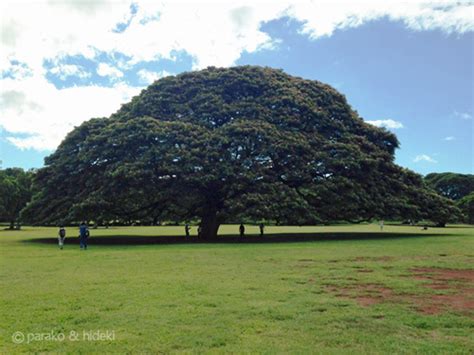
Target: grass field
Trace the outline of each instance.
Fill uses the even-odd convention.
[[[55,239],[57,229],[24,227],[21,231],[0,231],[0,269],[1,291],[0,320],[0,353],[35,352],[207,352],[310,353],[473,353],[474,349],[474,227],[453,226],[422,231],[420,227],[386,225],[382,233],[376,225],[326,227],[267,227],[269,242],[259,243],[257,238],[251,237],[252,243],[234,243],[228,238],[229,243],[177,243],[184,227],[121,227],[93,230],[88,251],[79,251],[75,230],[67,229],[70,236],[63,251],[47,239]],[[237,226],[223,226],[220,234],[237,233]],[[247,227],[249,233],[257,233],[257,227]]]

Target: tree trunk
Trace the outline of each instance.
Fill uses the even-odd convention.
[[[200,226],[201,230],[200,237],[204,240],[214,240],[217,238],[217,234],[220,224],[218,219],[216,210],[208,210],[201,218]]]
[[[10,227],[9,228],[10,230],[14,230],[15,228],[15,220],[12,220],[10,223]]]

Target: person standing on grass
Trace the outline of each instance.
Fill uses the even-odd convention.
[[[61,225],[58,234],[58,241],[59,247],[62,251],[63,248],[66,235],[66,231],[64,227],[64,226]]]
[[[384,225],[384,221],[382,220],[380,220],[379,224],[381,232],[382,230],[383,232]]]
[[[245,226],[241,223],[239,227],[240,238],[242,238],[244,236],[245,232]]]
[[[86,222],[83,221],[80,225],[79,228],[79,232],[80,232],[79,236],[80,240],[80,248],[86,250],[87,248],[87,239],[89,236],[89,231]]]
[[[263,223],[260,223],[259,225],[260,233],[260,237],[263,237],[264,233],[264,229],[265,227]]]
[[[191,238],[190,237],[190,229],[191,229],[188,223],[186,223],[185,226],[185,234],[187,239]]]

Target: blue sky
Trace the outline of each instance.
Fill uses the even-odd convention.
[[[206,3],[191,9],[180,3],[153,5],[137,2],[90,2],[81,4],[66,1],[60,5],[40,2],[36,9],[20,1],[2,10],[2,34],[0,92],[0,158],[3,167],[19,166],[25,168],[41,167],[45,156],[49,155],[70,130],[88,118],[108,116],[155,79],[185,71],[201,69],[209,65],[222,66],[252,64],[281,68],[290,74],[328,83],[344,94],[351,105],[366,121],[385,126],[396,134],[402,144],[396,154],[396,163],[421,173],[451,171],[465,173],[474,173],[473,131],[474,127],[473,67],[474,37],[474,5],[467,3],[445,3],[438,5],[415,2],[411,5],[389,2],[385,5],[352,2],[350,6],[340,7],[324,3],[301,5],[280,2],[270,5],[257,3],[228,4]],[[49,20],[53,11],[61,20]]]

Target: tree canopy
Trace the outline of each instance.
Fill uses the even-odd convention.
[[[0,170],[0,221],[6,221],[10,223],[10,229],[13,229],[21,211],[31,199],[32,193],[31,189],[32,179],[32,172],[26,172],[22,169],[18,168],[7,168],[9,169]]]
[[[467,195],[466,195],[459,200],[458,200],[456,204],[463,214],[464,220],[465,223],[474,224],[474,191]]]
[[[470,174],[463,174],[448,172],[443,173],[431,173],[425,176],[425,180],[428,185],[436,191],[443,196],[456,201],[460,199],[474,191],[474,175]]]
[[[474,224],[474,175],[470,174],[463,174],[448,172],[444,173],[432,173],[425,176],[425,180],[429,187],[433,189],[441,195],[452,200],[456,201],[456,206],[462,211],[463,217],[463,221],[467,223]]]
[[[151,217],[184,221],[197,218],[201,220],[202,235],[207,238],[215,237],[220,224],[226,222],[240,222],[243,218],[276,220],[281,223],[296,224],[322,223],[340,220],[361,221],[373,218],[432,218],[446,222],[453,211],[452,204],[426,187],[421,176],[394,164],[394,153],[399,144],[395,135],[386,130],[365,123],[347,103],[345,97],[327,84],[290,76],[280,70],[250,66],[223,69],[212,68],[159,79],[109,118],[93,118],[70,132],[55,152],[45,160],[45,167],[38,171],[36,182],[39,192],[22,215],[35,223],[54,223],[59,220],[100,219],[140,219]]]

